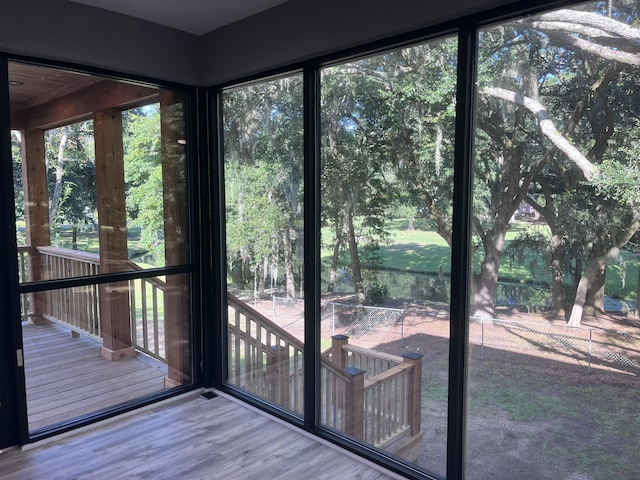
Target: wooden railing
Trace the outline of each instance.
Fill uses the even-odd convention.
[[[164,313],[164,294],[167,284],[159,277],[133,279],[129,281],[129,297],[131,334],[132,346],[165,362]],[[43,298],[38,307],[43,311],[37,312],[42,318],[69,326],[74,332],[96,337],[102,337],[99,305],[100,288],[96,284],[87,286],[49,290],[41,294]],[[41,267],[39,274],[40,280],[67,278],[82,276],[90,276],[99,274],[100,259],[98,254],[48,246],[42,246],[32,249],[39,256],[38,263]],[[29,264],[31,260],[30,247],[19,247],[20,281],[28,280]],[[23,321],[33,314],[34,294],[23,294],[21,298],[23,315]],[[140,270],[143,268],[133,262],[127,261],[126,268],[130,270]]]
[[[77,287],[47,290],[45,295],[44,310],[40,313],[43,318],[70,326],[73,331],[101,338],[101,327],[99,313],[99,289],[97,285],[86,285]],[[69,249],[46,246],[39,246],[36,250],[41,268],[40,279],[56,279],[95,275],[99,274],[100,255],[86,252],[81,252]]]
[[[228,374],[230,383],[246,389],[282,406],[299,413],[303,413],[303,344],[283,329],[271,322],[261,314],[231,294],[228,294],[229,313],[228,330],[229,351]]]
[[[30,247],[26,246],[18,246],[18,267],[19,283],[23,283],[29,281],[29,253]],[[31,294],[27,293],[20,294],[21,321],[27,321],[32,314],[31,305]]]
[[[421,436],[421,391],[422,355],[410,353],[400,357],[348,344],[348,336],[335,335],[332,341],[332,347],[321,355],[321,381],[320,420],[324,425],[396,454],[412,456],[409,449],[419,443]],[[303,372],[302,367],[303,343],[233,295],[228,293],[229,318],[228,325],[229,357],[229,382],[291,410],[302,413],[303,403]],[[398,441],[403,437],[409,438],[409,442]]]
[[[164,294],[166,290],[166,283],[158,277],[151,277],[147,278],[140,278],[129,281],[129,298],[131,325],[131,336],[133,344],[136,348],[162,361],[166,361],[165,344],[164,313]],[[143,268],[133,262],[129,261],[127,267],[133,270],[140,270]]]
[[[410,352],[401,357],[349,344],[347,336],[337,335],[332,338],[332,351],[330,357],[337,366],[351,373],[359,385],[352,389],[356,392],[361,392],[362,400],[354,398],[354,402],[362,403],[364,412],[361,430],[356,431],[354,436],[383,449],[404,434],[415,437],[421,433],[421,393],[422,355]]]

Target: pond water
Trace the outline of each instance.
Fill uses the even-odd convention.
[[[449,303],[449,279],[446,275],[441,276],[418,273],[385,270],[377,272],[377,280],[379,284],[387,287],[388,297],[392,298],[443,303]],[[537,286],[498,282],[496,305],[518,305],[540,307],[547,305],[550,298],[550,287]],[[333,291],[346,293],[353,292],[353,282],[348,272],[340,271]],[[372,271],[364,271],[365,283],[372,281],[373,275]]]

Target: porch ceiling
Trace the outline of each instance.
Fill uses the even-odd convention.
[[[74,72],[32,65],[10,62],[8,67],[10,84],[9,90],[11,113],[16,114],[70,93],[72,93],[102,80],[102,78]]]
[[[9,75],[9,93],[11,117],[11,127],[15,129],[38,128],[50,128],[90,118],[94,112],[110,108],[128,108],[155,101],[158,89],[108,79],[88,74],[15,62],[10,62],[8,67]]]

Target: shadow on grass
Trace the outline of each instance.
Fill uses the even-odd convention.
[[[473,478],[511,479],[576,478],[588,480],[622,478],[636,478],[640,462],[638,455],[640,423],[637,407],[640,402],[640,371],[621,371],[619,363],[603,361],[593,367],[589,375],[585,364],[558,348],[556,352],[521,353],[485,346],[483,361],[480,346],[471,344],[468,383],[467,452],[467,468],[473,471]],[[446,454],[446,437],[448,338],[420,333],[404,337],[401,348],[399,339],[374,346],[376,350],[394,354],[415,350],[424,355],[423,364],[422,410],[424,439],[418,464],[431,471],[444,473]]]

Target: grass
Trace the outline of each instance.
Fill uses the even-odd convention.
[[[590,477],[595,479],[624,478],[636,478],[637,470],[637,464],[635,460],[637,455],[637,430],[629,435],[615,430],[606,422],[605,416],[600,413],[596,412],[596,421],[605,420],[591,431],[580,430],[581,436],[576,432],[556,430],[550,437],[550,441],[543,445],[540,453],[553,465],[562,465],[580,471],[589,473]],[[624,416],[626,421],[632,420],[637,414],[629,413]],[[589,424],[596,423],[591,420]]]
[[[626,382],[611,384],[597,379],[573,377],[566,378],[548,371],[518,371],[518,365],[500,365],[491,370],[475,371],[469,393],[469,419],[480,418],[487,414],[503,414],[511,422],[531,425],[540,422],[539,427],[534,430],[513,426],[510,431],[515,435],[514,442],[518,437],[527,436],[532,450],[549,463],[563,470],[589,472],[590,478],[633,478],[637,464],[637,435],[640,430],[640,418],[637,414],[638,391]]]
[[[93,253],[99,253],[99,240],[97,230],[93,231],[85,229],[80,229],[77,236],[76,245],[78,251]],[[143,255],[148,251],[140,237],[140,228],[135,227],[127,229],[127,236],[128,258],[134,258]],[[70,226],[58,226],[52,233],[52,245],[61,248],[72,248],[72,231]],[[152,268],[158,266],[146,263],[142,263],[136,259],[136,263],[145,268]]]
[[[383,270],[439,275],[441,271],[445,275],[450,275],[450,248],[441,236],[432,230],[428,230],[425,222],[419,218],[415,223],[416,230],[407,230],[408,220],[396,219],[390,222],[390,243],[379,248],[378,255]],[[640,262],[638,255],[621,249],[620,256],[623,262],[610,261],[607,268],[606,291],[608,295],[617,298],[633,298],[636,292]],[[519,283],[534,281],[551,282],[544,259],[534,255],[527,256],[521,266],[503,254],[500,267],[500,281]],[[99,245],[97,232],[79,231],[77,246],[78,250],[93,253],[99,253]],[[140,228],[128,228],[128,253],[130,258],[137,257],[147,251],[140,238]],[[65,227],[53,232],[54,244],[60,247],[71,248],[71,228]],[[506,246],[529,226],[525,224],[514,224],[507,233],[505,244]],[[321,250],[321,258],[326,265],[330,262],[332,251],[328,245]],[[341,258],[341,265],[348,265],[350,261],[345,251]],[[24,220],[16,221],[17,229],[24,229]],[[331,238],[330,232],[326,229],[323,233],[323,238]],[[475,267],[478,268],[481,256],[476,254]],[[530,273],[532,263],[534,267],[534,274]],[[144,264],[143,267],[152,267],[156,265]]]
[[[522,370],[519,364],[484,364],[471,372],[468,394],[468,419],[470,431],[479,431],[489,441],[495,422],[503,418],[512,424],[508,428],[509,443],[515,448],[523,442],[527,445],[522,462],[534,465],[545,465],[560,478],[568,478],[572,475],[583,474],[594,480],[614,478],[637,478],[637,436],[640,431],[640,417],[637,413],[638,391],[632,379],[567,375],[561,371],[533,369]],[[422,395],[424,412],[447,412],[447,386],[434,375],[437,368],[423,378]],[[516,450],[511,451],[509,445],[500,446],[511,455],[516,454]]]
[[[442,272],[446,276],[450,274],[450,258],[451,250],[442,237],[432,230],[406,230],[407,222],[402,220],[393,220],[389,244],[381,245],[378,254],[382,270],[438,275]],[[606,285],[605,292],[610,296],[618,298],[633,298],[636,292],[640,262],[638,255],[624,250],[620,250],[621,263],[616,260],[610,261],[607,268]],[[540,255],[528,254],[521,265],[504,254],[501,259],[500,270],[500,281],[521,284],[533,282],[550,284],[551,280],[545,260]],[[524,224],[514,224],[506,234],[505,247],[528,227]],[[325,266],[330,263],[332,251],[327,245],[321,252],[321,257]],[[345,250],[340,260],[340,265],[350,265],[350,260]],[[475,269],[479,268],[482,255],[480,251],[474,261]],[[329,232],[325,230],[323,238],[330,238]],[[416,227],[422,226],[417,222]]]
[[[548,395],[541,395],[528,384],[522,381],[510,382],[508,387],[497,388],[489,383],[475,388],[470,396],[470,403],[469,407],[471,412],[487,409],[495,411],[503,411],[507,413],[508,420],[515,422],[522,422],[545,421],[561,416],[566,417],[574,417],[579,414],[577,410],[566,403],[566,399]]]

